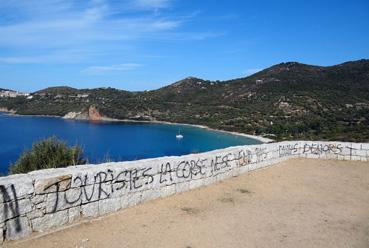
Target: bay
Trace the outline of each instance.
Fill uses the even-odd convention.
[[[259,140],[241,136],[185,125],[176,125],[156,123],[118,122],[91,122],[85,121],[67,120],[60,118],[32,116],[19,116],[4,114],[0,114],[0,173],[4,175],[8,173],[9,164],[15,162],[23,151],[31,148],[33,143],[49,137],[54,136],[64,141],[69,145],[79,145],[83,148],[89,163],[99,163],[107,161],[126,161],[165,156],[180,155],[203,152],[233,146],[240,145],[261,144]],[[185,138],[177,140],[176,135],[179,131]]]

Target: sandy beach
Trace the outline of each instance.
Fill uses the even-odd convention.
[[[180,247],[184,248],[209,247],[332,247],[360,247],[367,248],[369,243],[369,162],[334,161],[309,159],[293,159],[274,166],[237,177],[209,186],[163,199],[159,199],[93,220],[87,220],[48,234],[36,234],[25,240],[6,243],[4,247],[25,247],[29,248],[56,247]]]

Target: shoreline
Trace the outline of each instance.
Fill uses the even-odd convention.
[[[229,131],[218,129],[212,128],[204,125],[196,124],[181,123],[164,121],[153,120],[149,121],[142,120],[120,119],[111,118],[107,117],[102,117],[102,119],[100,120],[95,120],[93,121],[86,118],[64,118],[63,116],[49,115],[25,115],[19,114],[9,111],[1,111],[0,109],[0,113],[3,113],[8,115],[15,116],[39,117],[60,118],[66,120],[80,121],[97,122],[114,122],[133,123],[160,124],[175,125],[179,125],[199,128],[211,131],[224,133],[227,134],[239,136],[249,138],[257,140],[263,143],[269,143],[274,142],[274,140],[269,138],[267,138],[260,136],[231,131]]]

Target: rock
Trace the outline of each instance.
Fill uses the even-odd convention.
[[[99,202],[97,201],[95,202],[90,203],[83,205],[82,206],[82,215],[85,217],[97,217],[99,214]]]
[[[60,211],[55,213],[49,214],[47,214],[42,217],[31,220],[33,229],[35,231],[45,231],[51,228],[60,226],[65,224],[68,223],[68,217],[69,219],[68,210],[63,210],[65,211]]]
[[[6,240],[14,240],[25,237],[32,233],[32,230],[29,222],[27,218],[25,217],[18,217],[7,221],[6,226],[6,231],[5,236]]]
[[[0,203],[3,202],[10,201],[16,199],[21,199],[33,193],[34,191],[32,178],[28,175],[23,174],[19,174],[17,175],[13,175],[5,177],[0,177]]]
[[[71,223],[80,218],[81,218],[81,207],[79,206],[77,207],[76,207],[68,209],[69,219],[68,217],[68,222]]]
[[[98,111],[95,106],[90,106],[88,112],[88,114],[89,120],[94,121],[100,121],[102,120],[102,116],[101,115]]]
[[[42,210],[38,209],[34,209],[34,210],[26,215],[30,220],[44,216],[44,212]]]
[[[111,199],[107,199],[99,201],[99,215],[103,215],[109,213],[114,212],[120,209],[121,209],[121,202],[120,198],[109,198]]]
[[[44,194],[52,192],[56,192],[58,187],[59,192],[60,191],[64,191],[70,188],[72,176],[71,174],[66,174],[68,175],[62,175],[54,177],[46,178],[36,179],[35,184],[35,193],[38,194]]]
[[[83,120],[88,120],[88,114],[85,112],[70,112],[68,113],[64,116],[63,117],[64,119],[68,119]]]
[[[1,245],[4,241],[4,228],[2,227],[0,227],[0,243]]]
[[[46,197],[46,195],[35,195],[31,198],[31,202],[36,205],[37,205],[45,201]]]
[[[0,222],[4,222],[5,221],[28,213],[32,211],[32,207],[31,202],[29,199],[22,199],[20,200],[19,200],[8,202],[1,204],[0,205]]]

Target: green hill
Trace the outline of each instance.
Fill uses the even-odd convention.
[[[359,60],[328,67],[307,65],[295,62],[282,63],[266,69],[248,77],[225,81],[211,81],[190,77],[156,90],[141,92],[130,92],[110,88],[84,89],[79,90],[67,87],[57,87],[45,89],[34,93],[32,100],[21,97],[13,99],[0,99],[0,106],[15,110],[18,114],[38,114],[63,116],[70,112],[86,112],[91,105],[96,107],[101,115],[112,118],[121,119],[144,120],[156,120],[206,125],[215,128],[246,133],[271,136],[277,139],[313,139],[359,141],[369,141],[369,60]]]

